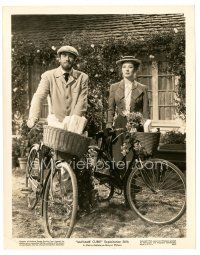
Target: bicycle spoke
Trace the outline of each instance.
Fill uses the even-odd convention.
[[[170,171],[168,175],[165,175],[165,178],[162,182],[158,187],[159,190],[161,186],[166,180],[169,180],[170,175],[173,175],[174,173]]]
[[[28,158],[26,173],[27,182],[26,183],[28,189],[27,198],[28,206],[30,209],[34,209],[39,199],[39,184],[40,175],[39,160],[38,147],[33,147],[30,152]]]
[[[170,187],[178,187],[183,185],[184,184],[180,184],[177,186],[178,185],[174,185],[180,181],[181,180],[177,180],[177,181],[172,184],[171,184],[165,188],[168,189]],[[163,188],[165,187],[164,185]]]
[[[62,238],[69,237],[71,233],[73,226],[75,222],[75,218],[77,209],[77,185],[74,173],[72,172],[71,168],[68,168],[69,164],[65,163],[61,163],[61,167],[55,170],[55,172],[52,177],[50,176],[45,192],[44,203],[44,214],[46,225],[45,224],[46,230],[51,237]],[[64,167],[66,164],[66,168],[61,168],[63,164]]]

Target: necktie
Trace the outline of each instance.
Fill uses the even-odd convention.
[[[69,116],[70,115],[71,107],[72,98],[71,91],[71,87],[69,84],[65,86],[65,90],[66,104],[66,113],[65,111],[66,116]],[[64,73],[64,77],[67,84],[69,77],[69,73]]]
[[[67,82],[69,77],[69,73],[64,73],[64,77],[66,82]]]

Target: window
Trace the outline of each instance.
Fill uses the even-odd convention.
[[[167,69],[168,62],[161,61],[154,61],[148,62],[143,63],[140,71],[138,75],[138,81],[148,86],[148,92],[151,114],[151,119],[158,124],[174,123],[176,117],[175,110],[175,79],[174,75],[170,74]]]
[[[158,62],[158,119],[161,120],[173,120],[175,117],[175,85],[174,81],[175,79],[173,75],[168,73],[167,68],[167,63],[165,62]]]

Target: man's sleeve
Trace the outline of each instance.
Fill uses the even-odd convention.
[[[89,79],[87,75],[86,76],[83,80],[81,86],[81,91],[79,96],[78,99],[77,103],[74,109],[73,114],[80,116],[84,116],[87,110],[87,106],[88,102],[87,103],[88,91],[88,83]]]
[[[46,98],[48,95],[50,91],[50,84],[47,76],[45,72],[41,77],[41,80],[36,91],[33,96],[31,103],[29,114],[29,119],[36,119],[40,117],[41,107],[42,107],[42,103]]]

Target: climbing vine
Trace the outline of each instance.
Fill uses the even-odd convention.
[[[177,91],[176,109],[179,115],[184,119],[186,114],[185,99],[185,36],[184,31],[179,31],[176,29],[172,29],[171,33],[151,33],[143,40],[135,40],[135,35],[125,34],[119,39],[115,38],[111,38],[94,42],[93,37],[86,33],[78,36],[74,33],[63,38],[63,40],[56,45],[52,45],[47,41],[35,42],[13,35],[12,46],[12,107],[13,115],[19,112],[21,116],[26,116],[29,106],[27,105],[28,89],[28,71],[32,64],[36,62],[41,66],[48,69],[51,66],[57,66],[56,59],[56,51],[61,45],[70,44],[77,48],[80,53],[80,57],[77,68],[87,73],[90,79],[89,87],[88,110],[89,126],[92,132],[101,128],[105,125],[106,119],[107,102],[109,87],[110,84],[117,81],[121,78],[116,66],[116,60],[123,55],[134,55],[139,58],[151,60],[153,58],[161,58],[168,62],[168,71],[179,77],[179,81]]]

